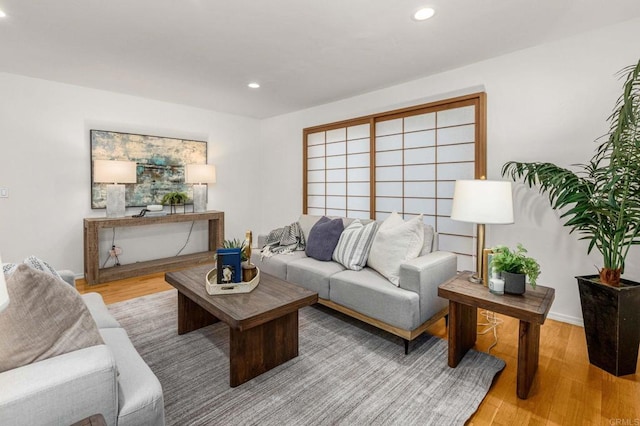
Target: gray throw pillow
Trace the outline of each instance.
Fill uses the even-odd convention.
[[[310,230],[306,248],[306,255],[321,261],[328,261],[332,260],[332,256],[341,234],[344,229],[343,221],[340,218],[332,220],[323,216]]]
[[[6,309],[0,313],[0,372],[5,371],[87,347],[104,344],[95,322],[91,316],[79,293],[61,280],[49,274],[22,264],[17,267],[14,273],[5,278],[10,301]]]

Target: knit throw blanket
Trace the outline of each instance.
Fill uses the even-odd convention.
[[[272,230],[267,236],[265,245],[261,250],[261,257],[270,257],[276,254],[284,254],[299,250],[305,250],[306,244],[303,232],[302,231],[298,222],[295,222],[290,225]]]

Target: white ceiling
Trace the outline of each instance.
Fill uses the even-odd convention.
[[[437,73],[524,48],[640,16],[640,1],[632,0],[225,0],[0,0],[0,7],[8,16],[0,21],[0,71],[106,90],[259,118],[263,118],[306,108]],[[433,6],[437,14],[430,20],[416,23],[409,16],[422,5]],[[263,86],[259,90],[248,89],[246,83],[256,80]]]

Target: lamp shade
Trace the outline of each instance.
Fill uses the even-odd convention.
[[[212,183],[216,183],[216,171],[215,166],[206,164],[188,164],[186,168],[185,182],[195,184]]]
[[[2,311],[8,306],[9,302],[9,297],[4,276],[4,273],[0,272],[0,312]],[[0,259],[0,265],[2,264],[1,257]]]
[[[137,175],[136,170],[137,166],[136,162],[130,161],[108,160],[94,160],[94,167],[93,171],[94,175],[94,182],[99,183],[137,183]]]
[[[457,180],[455,184],[451,217],[454,220],[479,224],[509,224],[514,222],[511,183],[507,181],[473,180]]]

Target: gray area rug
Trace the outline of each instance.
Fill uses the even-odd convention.
[[[495,375],[504,368],[505,362],[482,352],[470,351],[456,369],[447,367],[447,342],[439,338],[423,335],[412,343],[410,355],[405,356],[401,339],[358,321],[323,307],[306,307],[300,311],[300,340],[298,357],[236,388],[229,388],[228,342],[229,332],[226,325],[218,323],[181,336],[177,335],[177,294],[175,290],[160,293],[110,305],[109,309],[127,331],[134,345],[159,379],[163,387],[167,425],[352,425],[391,424],[448,425],[463,424],[476,410],[488,391]]]

